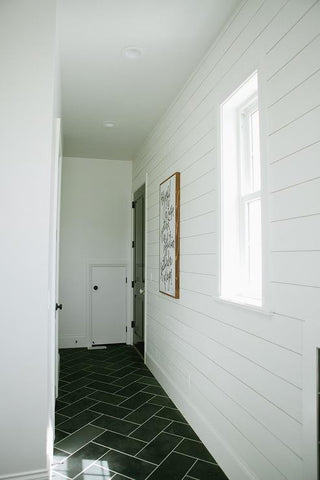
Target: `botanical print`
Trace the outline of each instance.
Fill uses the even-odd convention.
[[[160,267],[160,291],[167,294],[176,297],[176,175],[174,175],[160,185]]]

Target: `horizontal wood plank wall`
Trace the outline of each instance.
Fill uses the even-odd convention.
[[[181,409],[231,479],[288,480],[302,480],[302,335],[305,321],[319,317],[320,303],[319,279],[320,261],[320,55],[320,2],[313,0],[248,0],[243,2],[198,68],[145,142],[135,159],[133,172],[134,190],[140,186],[148,172],[147,205],[147,363]],[[272,315],[264,315],[217,301],[218,291],[218,164],[218,109],[220,102],[256,68],[263,74],[261,93],[265,107],[263,124],[266,149],[267,192],[270,271],[268,277]],[[181,171],[181,297],[178,301],[159,294],[159,183],[176,171]]]

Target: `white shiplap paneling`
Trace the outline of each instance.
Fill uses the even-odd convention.
[[[314,0],[248,0],[243,2],[226,28],[167,112],[144,143],[134,162],[134,189],[140,185],[148,172],[147,250],[148,254],[147,289],[147,362],[216,458],[231,480],[257,479],[262,480],[302,480],[302,337],[306,322],[316,320],[320,315],[319,285],[320,220],[319,147],[320,143],[319,88],[320,56],[320,3]],[[219,132],[218,113],[220,103],[257,67],[259,72],[265,149],[263,160],[268,179],[266,193],[269,216],[266,220],[270,257],[268,315],[218,301],[219,256],[218,195]],[[181,171],[181,295],[178,301],[160,295],[158,291],[158,184],[175,171]]]

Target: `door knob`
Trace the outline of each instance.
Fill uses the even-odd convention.
[[[139,293],[142,294],[144,293],[144,290],[140,288]]]
[[[58,310],[62,310],[62,304],[60,304],[56,303],[55,310],[57,311]]]
[[[98,290],[98,286],[96,284],[93,288],[94,290]]]

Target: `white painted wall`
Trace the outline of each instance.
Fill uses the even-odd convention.
[[[38,474],[40,479],[48,476],[47,436],[49,436],[52,381],[49,368],[50,344],[55,339],[49,338],[51,308],[48,304],[50,283],[49,276],[50,206],[54,106],[55,50],[55,0],[5,0],[0,2],[0,133],[0,212],[1,224],[0,247],[0,291],[1,347],[0,352],[1,378],[0,439],[1,448],[0,461],[0,477],[5,478],[9,475]]]
[[[131,161],[115,161],[109,160],[65,157],[63,160],[62,177],[60,257],[60,301],[63,305],[59,320],[59,330],[60,346],[65,348],[89,346],[89,290],[88,267],[90,263],[119,263],[128,265],[128,324],[131,318],[131,309],[129,305],[131,292],[129,288],[131,277],[131,207],[132,165]]]
[[[305,353],[302,346],[303,332],[311,322],[319,321],[320,305],[319,284],[320,240],[319,206],[320,202],[319,168],[320,114],[319,80],[320,56],[320,2],[313,0],[246,0],[241,6],[176,100],[145,142],[134,162],[133,173],[133,189],[138,188],[148,172],[147,249],[147,364],[181,409],[231,480],[287,480],[316,479],[311,463],[305,465],[304,474],[302,457],[309,441],[315,446],[315,437],[302,442],[302,424],[306,410],[315,414],[312,396],[301,395],[306,379],[301,377]],[[267,307],[273,314],[267,315],[218,301],[218,178],[218,109],[221,102],[257,68],[259,72],[266,186],[265,195],[268,214],[265,224],[268,241],[267,255],[269,270],[267,285],[270,293]],[[158,214],[159,210],[158,193],[160,182],[175,171],[181,171],[181,299],[174,300],[158,293]],[[315,376],[314,356],[307,374]]]

